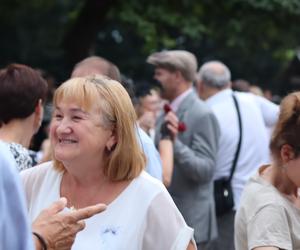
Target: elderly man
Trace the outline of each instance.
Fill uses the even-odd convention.
[[[155,66],[155,73],[154,78],[159,81],[162,87],[162,97],[166,99],[170,102],[170,111],[166,115],[162,114],[158,119],[156,131],[156,144],[160,140],[162,130],[161,129],[162,124],[166,123],[174,145],[174,167],[171,182],[169,187],[169,191],[175,203],[181,212],[188,225],[194,228],[195,232],[195,239],[199,249],[207,249],[210,241],[216,237],[216,223],[214,207],[212,178],[214,170],[219,134],[219,128],[217,120],[212,112],[197,96],[193,88],[193,83],[196,77],[197,61],[194,55],[189,52],[180,50],[174,50],[155,53],[148,57],[147,62]],[[180,133],[178,131],[179,121],[185,125],[185,131]]]
[[[245,184],[248,179],[257,169],[262,164],[269,162],[269,152],[268,148],[269,142],[269,135],[266,127],[271,127],[276,123],[278,114],[278,106],[264,98],[249,93],[235,92],[231,91],[231,74],[228,68],[222,63],[218,61],[212,61],[204,64],[199,70],[197,87],[199,95],[212,109],[219,122],[221,130],[220,146],[218,152],[216,166],[216,170],[214,174],[214,180],[224,179],[229,177],[235,155],[237,150],[240,133],[237,110],[234,103],[233,94],[235,96],[240,113],[241,127],[241,142],[235,169],[231,180],[231,184],[233,191],[234,205],[233,209],[217,217],[219,238],[215,243],[214,249],[224,249],[229,250],[234,249],[233,236],[233,230],[235,210],[239,204],[241,194]]]

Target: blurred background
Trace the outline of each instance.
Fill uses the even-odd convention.
[[[164,0],[154,1],[130,0],[81,0],[1,0],[0,5],[0,63],[1,67],[13,62],[23,63],[42,70],[55,78],[56,85],[67,79],[75,63],[88,56],[95,54],[106,58],[114,62],[127,77],[137,81],[152,80],[152,68],[145,63],[146,58],[151,52],[165,49],[185,49],[191,51],[197,56],[199,65],[208,60],[215,59],[222,60],[232,71],[233,79],[246,79],[252,84],[271,91],[275,94],[282,96],[294,89],[300,89],[300,0],[228,0],[224,1],[202,0],[184,0],[180,1]]]

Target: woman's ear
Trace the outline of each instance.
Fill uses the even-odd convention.
[[[285,144],[281,147],[280,152],[280,153],[283,164],[285,164],[294,159],[295,157],[294,149],[289,144]]]
[[[106,144],[106,147],[109,152],[110,152],[114,149],[116,144],[117,144],[117,137],[115,131],[112,131],[112,133]]]

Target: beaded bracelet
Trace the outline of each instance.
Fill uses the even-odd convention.
[[[42,247],[42,250],[47,250],[47,245],[45,239],[39,234],[35,232],[32,232],[32,234],[36,236],[40,243]]]

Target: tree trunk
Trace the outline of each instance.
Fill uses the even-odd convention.
[[[66,67],[68,71],[72,69],[76,63],[88,56],[91,55],[95,44],[97,35],[102,23],[105,21],[106,16],[111,8],[116,2],[116,0],[86,0],[84,6],[83,6],[79,15],[73,26],[66,34],[63,41],[63,46],[65,53],[65,57]]]

